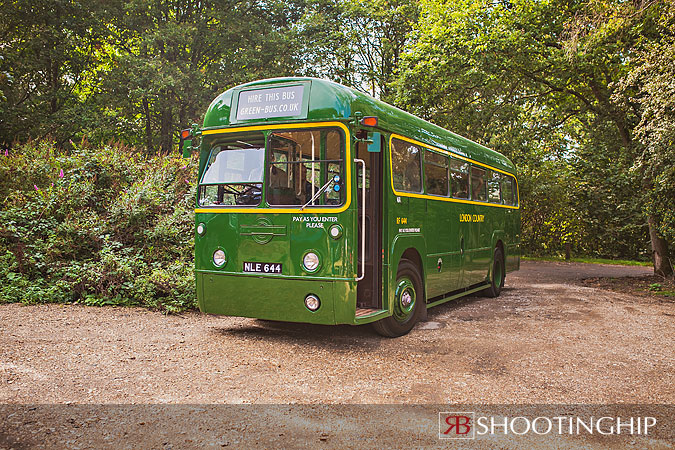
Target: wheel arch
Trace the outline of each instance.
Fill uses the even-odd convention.
[[[497,249],[501,250],[502,258],[502,266],[505,273],[506,254],[505,250],[506,246],[501,238],[497,238],[492,247],[492,254],[490,258],[490,264],[488,270],[488,274],[487,279],[489,280],[492,275],[494,264],[494,256]]]
[[[400,264],[401,259],[405,259],[411,261],[416,268],[421,279],[423,292],[422,293],[422,297],[424,300],[425,305],[426,303],[426,282],[424,274],[424,268],[422,259],[420,254],[417,249],[413,247],[409,247],[402,253],[397,265]]]
[[[426,246],[423,237],[420,235],[414,234],[405,236],[401,235],[396,236],[392,242],[390,252],[387,295],[390,299],[393,296],[397,272],[401,259],[406,259],[411,261],[417,270],[422,282],[422,297],[426,305],[426,280],[423,263],[422,254],[426,254]]]
[[[492,235],[492,240],[491,238],[492,246],[492,254],[490,258],[490,267],[488,275],[489,276],[491,275],[493,259],[494,257],[494,250],[498,248],[501,250],[504,264],[506,260],[506,247],[507,247],[505,243],[507,236],[505,232],[501,230],[495,230]]]

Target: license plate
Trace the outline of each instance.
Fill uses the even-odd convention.
[[[274,263],[252,262],[243,262],[243,272],[261,273],[278,274],[282,273],[282,263]]]

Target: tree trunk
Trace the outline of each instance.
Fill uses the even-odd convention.
[[[653,215],[649,215],[648,220],[649,231],[653,254],[654,274],[665,277],[673,277],[673,268],[669,257],[668,242],[659,235],[656,225],[656,221]]]
[[[172,126],[173,124],[173,119],[171,110],[169,106],[164,105],[161,116],[160,135],[160,139],[161,153],[167,155],[171,152],[173,132]]]
[[[146,121],[145,129],[146,149],[146,154],[151,154],[153,149],[153,143],[151,125],[151,120],[149,104],[147,97],[144,97],[142,103]]]

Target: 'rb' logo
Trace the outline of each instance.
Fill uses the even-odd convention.
[[[474,420],[475,412],[439,412],[439,439],[474,439],[475,437]]]

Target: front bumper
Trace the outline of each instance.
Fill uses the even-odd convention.
[[[356,283],[351,281],[339,281],[320,279],[305,279],[248,275],[221,274],[208,271],[196,271],[196,278],[199,309],[205,313],[283,321],[319,324],[355,324]],[[319,296],[321,307],[315,312],[310,311],[305,307],[304,300],[309,293]]]

